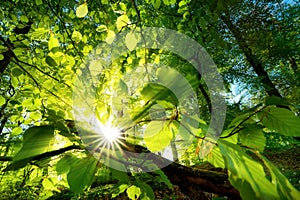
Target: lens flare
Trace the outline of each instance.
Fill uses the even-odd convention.
[[[107,157],[109,157],[118,152],[121,152],[122,150],[120,146],[121,145],[123,144],[122,141],[124,137],[120,128],[119,128],[114,125],[112,117],[110,117],[108,121],[104,123],[100,121],[97,117],[93,117],[88,124],[89,126],[87,130],[82,129],[82,133],[85,133],[84,138],[85,143],[87,148],[101,157],[104,155]]]
[[[108,123],[108,125],[104,124],[99,124],[100,129],[99,134],[101,134],[105,140],[109,143],[113,143],[119,139],[121,135],[121,133],[118,129],[118,128],[110,126]]]

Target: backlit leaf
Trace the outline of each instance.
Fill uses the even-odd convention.
[[[72,40],[73,40],[77,43],[79,43],[82,39],[82,34],[80,32],[76,31],[73,32],[71,38],[72,36]]]
[[[67,175],[68,185],[69,183],[70,188],[75,194],[79,194],[80,193],[87,187],[92,183],[96,169],[97,161],[94,157],[90,156],[92,157],[83,158],[79,159],[79,157],[76,162],[75,162],[71,164],[69,173]]]
[[[130,51],[133,51],[135,48],[138,42],[138,40],[136,36],[133,32],[129,32],[126,36],[125,38],[125,42],[127,47]]]
[[[82,18],[86,16],[88,12],[88,7],[86,2],[77,7],[76,12],[76,16],[80,18]]]
[[[59,47],[59,42],[57,38],[56,39],[53,33],[52,34],[51,32],[50,37],[48,44],[48,48],[50,52],[53,48],[58,47]]]
[[[111,44],[115,38],[115,34],[114,31],[110,30],[107,31],[107,36],[105,40],[108,44]]]
[[[160,9],[159,8],[161,4],[161,0],[152,0],[153,7],[156,9]]]
[[[17,78],[16,77],[12,77],[11,79],[11,83],[14,88],[16,88],[18,86],[19,82]]]
[[[20,18],[21,22],[27,23],[29,21],[27,17],[24,15],[23,14]]]
[[[101,25],[97,27],[96,30],[96,31],[100,33],[106,31],[107,31],[107,27],[105,25]]]
[[[163,0],[163,2],[165,5],[169,5],[170,4],[169,0]]]
[[[57,170],[58,174],[61,174],[69,172],[70,168],[70,166],[77,161],[77,158],[69,155],[67,155],[65,156],[58,161],[55,167],[56,167],[56,172]]]
[[[35,0],[37,6],[38,5],[42,5],[43,4],[42,0]]]
[[[108,4],[108,0],[101,0],[101,3],[105,5],[106,4]]]
[[[144,136],[144,140],[146,145],[149,150],[153,152],[157,152],[162,150],[169,145],[173,135],[172,134],[172,133],[167,125],[169,123],[165,122],[155,121],[151,121],[148,125],[145,131]]]
[[[225,167],[224,159],[221,153],[219,148],[218,147],[214,147],[210,153],[209,153],[205,159],[210,163],[216,167],[222,168],[226,168]]]
[[[114,198],[118,196],[118,195],[122,193],[128,188],[128,184],[120,184],[117,189],[117,191],[114,191],[112,194],[112,198]]]
[[[52,140],[54,136],[54,127],[46,125],[42,126],[38,126],[32,127],[26,130],[23,137],[23,145],[20,151],[14,156],[13,160],[16,161],[21,160],[47,152],[49,150],[49,145]]]
[[[261,128],[256,125],[248,125],[241,131],[240,132],[238,136],[240,141],[242,144],[242,145],[259,150],[259,151],[263,151],[265,146],[266,139],[262,130],[262,128]]]
[[[44,180],[42,182],[43,187],[48,190],[55,190],[56,187],[55,186],[57,183],[58,182],[56,178],[50,177],[46,178],[44,178]]]
[[[36,28],[32,34],[31,33],[31,38],[34,39],[40,39],[44,37],[46,33],[50,32],[49,31],[48,29],[42,28],[37,28],[37,30]]]
[[[22,128],[21,127],[17,127],[13,129],[11,133],[13,136],[19,135],[19,134],[23,132]]]
[[[228,142],[223,140],[217,140],[222,154],[225,160],[226,166],[229,171],[229,179],[232,185],[239,190],[241,197],[246,200],[259,199],[279,199],[279,197],[275,187],[267,178],[262,165],[256,161],[255,161],[243,151],[243,149],[237,145]]]
[[[0,96],[0,106],[4,105],[5,103],[5,98],[2,96]]]
[[[145,85],[141,92],[142,95],[144,100],[150,101],[163,100],[167,101],[175,105],[179,104],[178,103],[178,100],[174,93],[171,90],[164,86],[159,84],[154,83],[150,83]]]
[[[283,135],[290,136],[300,136],[300,118],[298,117],[291,111],[283,108],[272,107],[269,109],[265,109],[261,112],[258,115],[261,120],[261,123],[265,126],[272,131],[275,131]]]
[[[134,185],[133,185],[129,187],[126,192],[127,192],[128,197],[132,200],[134,200],[139,199],[137,198],[141,195],[141,191],[140,188]]]
[[[123,27],[128,26],[126,25],[130,23],[129,19],[127,15],[122,15],[118,17],[116,22],[117,30],[120,31]]]

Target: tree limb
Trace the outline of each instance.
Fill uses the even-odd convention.
[[[174,162],[169,165],[161,169],[168,177],[172,184],[179,186],[182,192],[189,196],[193,199],[199,199],[198,195],[203,195],[201,191],[203,191],[223,195],[232,198],[236,199],[240,199],[239,193],[228,181],[228,177],[227,173],[223,170],[217,169],[201,169],[193,167],[188,167]],[[157,155],[152,153],[144,147],[137,145],[131,144],[123,140],[122,143],[121,148],[125,151],[133,153],[144,153],[146,152],[150,155],[144,158],[147,160],[151,160],[159,166],[171,162],[166,159]],[[81,150],[86,150],[81,146],[77,145],[73,145],[60,149],[48,152],[35,156],[31,157],[28,161],[29,162],[35,161],[50,157],[57,156],[67,151],[76,149]],[[11,161],[14,159],[11,157],[0,157],[0,161]]]

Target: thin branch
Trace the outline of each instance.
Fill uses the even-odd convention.
[[[83,57],[82,59],[82,54],[77,48],[77,46],[73,40],[71,34],[69,33],[67,28],[64,22],[57,11],[56,13],[54,9],[48,0],[47,2],[46,0],[46,2],[48,6],[52,12],[60,21],[63,27],[66,32],[67,35],[73,46],[75,50],[79,56],[82,62],[84,62]]]
[[[2,162],[6,162],[14,160],[13,159],[13,157],[5,156],[0,156],[0,161]]]
[[[60,80],[45,72],[36,66],[26,62],[22,61],[17,58],[15,58],[16,61],[29,66],[34,68],[43,74],[58,82],[59,83],[61,83],[71,89],[71,86],[65,83],[60,81]]]
[[[139,11],[138,6],[136,2],[134,1],[136,0],[131,0],[131,2],[136,12],[138,20],[137,18],[137,20],[136,24],[141,23],[140,9]]]
[[[68,146],[60,149],[47,152],[41,154],[28,158],[28,162],[32,161],[36,161],[50,157],[57,156],[68,151],[73,150],[85,150],[82,146],[76,145],[71,145],[73,146]],[[13,161],[13,157],[1,156],[0,157],[0,161]]]
[[[224,136],[220,136],[220,138],[228,138],[234,135],[244,129],[244,127],[240,127],[241,125],[247,121],[253,116],[259,112],[266,108],[267,107],[263,107],[263,108],[258,109],[254,112],[252,113],[247,117],[239,123],[235,127],[228,135]]]
[[[40,90],[43,89],[45,90],[52,95],[60,100],[67,105],[71,107],[73,106],[71,105],[65,101],[60,97],[48,89],[39,84],[37,80],[33,77],[31,73],[29,72],[22,66],[17,62],[13,61],[16,65],[17,65],[33,80],[36,85]]]

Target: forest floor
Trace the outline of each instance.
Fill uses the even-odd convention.
[[[294,147],[292,148],[275,151],[274,150],[270,151],[265,151],[265,155],[273,164],[277,166],[284,175],[288,178],[291,183],[296,189],[300,191],[300,147]]]

